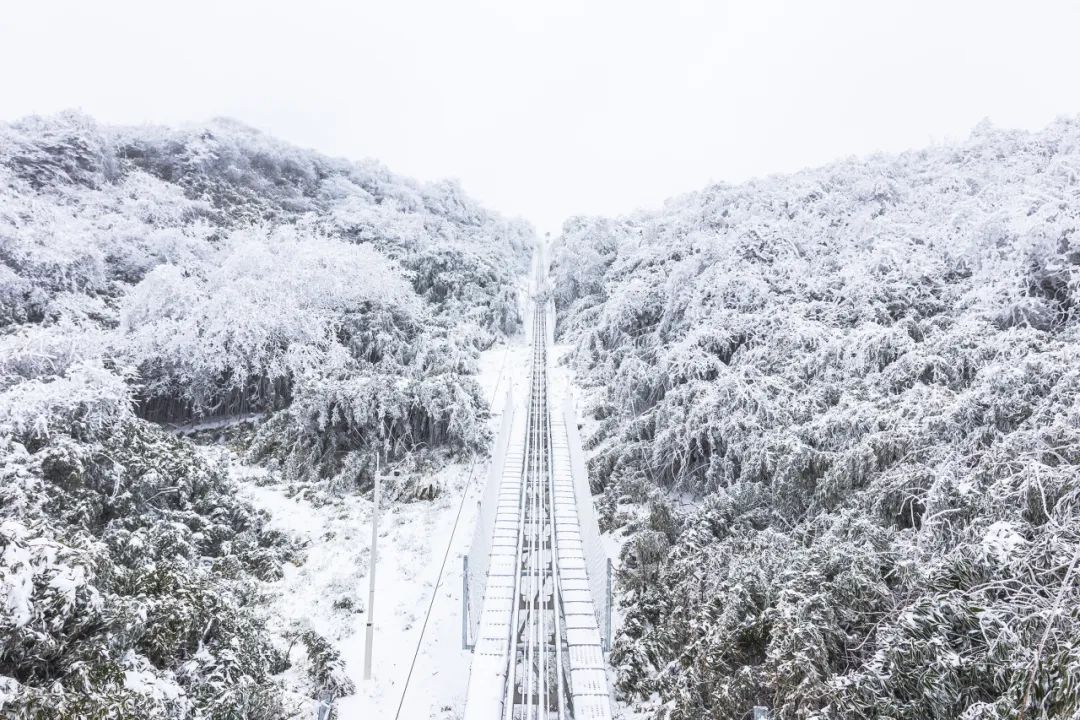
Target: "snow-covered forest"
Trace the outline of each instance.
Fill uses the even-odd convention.
[[[591,478],[603,529],[622,546],[617,576],[621,626],[610,658],[624,710],[665,720],[744,719],[759,705],[781,720],[1076,718],[1080,705],[1080,118],[1032,134],[979,126],[967,141],[703,190],[629,217],[570,219],[553,251],[553,285],[565,360],[586,397]],[[296,718],[283,675],[299,676],[306,697],[342,696],[355,689],[332,638],[266,621],[264,591],[306,552],[241,490],[237,464],[313,506],[370,491],[376,460],[399,471],[389,482],[392,501],[432,497],[437,470],[488,450],[488,401],[476,380],[480,354],[520,328],[520,286],[534,240],[532,227],[483,210],[453,183],[417,184],[372,163],[339,160],[289,146],[227,119],[185,129],[105,126],[76,113],[0,126],[0,711],[11,718]]]
[[[712,187],[670,201],[659,211],[616,219],[576,218],[566,224],[553,265],[562,339],[574,346],[569,361],[589,393],[597,428],[591,437],[591,477],[605,527],[626,535],[619,578],[625,620],[612,656],[623,698],[669,720],[748,718],[752,707],[765,705],[776,719],[889,718],[896,720],[1078,717],[1080,701],[1080,121],[1061,120],[1040,133],[1006,132],[982,124],[965,142],[891,156],[848,160],[793,175]]]
[[[104,126],[76,113],[0,126],[0,639],[0,698],[6,718],[285,718],[279,685],[273,681],[302,647],[312,694],[348,692],[333,645],[313,631],[287,638],[273,634],[254,614],[257,583],[277,578],[302,549],[267,525],[267,516],[237,496],[236,479],[179,431],[249,420],[232,440],[253,461],[293,487],[327,493],[365,492],[370,486],[376,455],[402,470],[404,496],[417,472],[487,448],[486,405],[474,377],[478,353],[520,326],[518,283],[534,241],[531,227],[484,211],[451,182],[421,184],[394,175],[378,164],[345,162],[289,146],[229,120],[186,129]]]

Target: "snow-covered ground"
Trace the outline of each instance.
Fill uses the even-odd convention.
[[[362,680],[371,532],[371,501],[364,497],[346,496],[319,507],[306,498],[289,497],[285,486],[259,483],[266,471],[227,457],[247,499],[272,514],[272,526],[307,544],[303,564],[287,567],[283,580],[266,584],[267,624],[283,634],[292,628],[312,629],[329,638],[339,650],[358,692],[335,702],[341,720],[357,718],[455,718],[463,705],[471,656],[461,645],[462,557],[468,548],[488,466],[486,457],[469,464],[454,464],[439,472],[436,479],[443,492],[433,501],[384,504],[379,534],[373,680]],[[523,336],[481,354],[479,381],[492,405],[492,430],[497,431],[503,397],[513,383],[526,383],[528,348]],[[295,665],[283,678],[287,686],[304,687]],[[418,643],[420,649],[400,714],[398,708]],[[310,702],[297,710],[299,718],[315,718],[316,708]],[[434,592],[435,596],[426,630],[423,624]],[[440,582],[438,577],[445,556],[447,562]],[[304,651],[292,648],[294,661]]]

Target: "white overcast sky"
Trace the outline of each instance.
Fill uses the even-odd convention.
[[[565,217],[581,213],[618,214],[661,204],[665,198],[716,181],[733,181],[820,164],[839,157],[961,139],[985,116],[998,126],[1038,129],[1060,115],[1080,115],[1080,1],[906,1],[537,0],[215,1],[5,0],[0,11],[0,121],[76,107],[107,122],[186,124],[225,114],[300,145],[343,157],[377,157],[393,170],[422,179],[457,177],[471,195],[504,214],[524,216],[544,231],[557,231]]]

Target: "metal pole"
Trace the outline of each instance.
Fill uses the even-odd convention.
[[[375,597],[375,590],[377,558],[377,547],[379,512],[380,490],[379,467],[379,457],[377,452],[374,480],[372,528],[372,537],[370,559],[369,590],[369,597],[367,613],[364,674],[364,680],[370,680],[372,673],[373,633],[373,616]]]
[[[606,608],[605,649],[610,653],[612,638],[612,607],[613,603],[612,592],[612,562],[610,558],[607,558],[606,565],[607,597]]]
[[[470,611],[469,604],[469,577],[468,554],[463,557],[463,566],[462,625],[462,645],[463,649],[470,649],[469,640]]]

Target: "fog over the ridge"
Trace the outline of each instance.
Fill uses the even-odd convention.
[[[985,116],[1001,126],[1037,129],[1060,115],[1080,113],[1074,34],[1080,23],[1080,6],[1067,2],[913,2],[887,5],[856,2],[750,2],[603,0],[512,3],[489,0],[338,3],[320,0],[296,4],[250,0],[163,4],[110,0],[91,4],[73,1],[8,4],[0,18],[0,63],[5,69],[0,120],[75,107],[107,122],[180,124],[226,114],[292,142],[336,155],[379,158],[395,171],[425,179],[458,177],[471,194],[503,213],[523,215],[542,230],[557,231],[564,217],[578,213],[621,214],[705,184],[800,168],[851,154],[898,150],[963,137]]]

